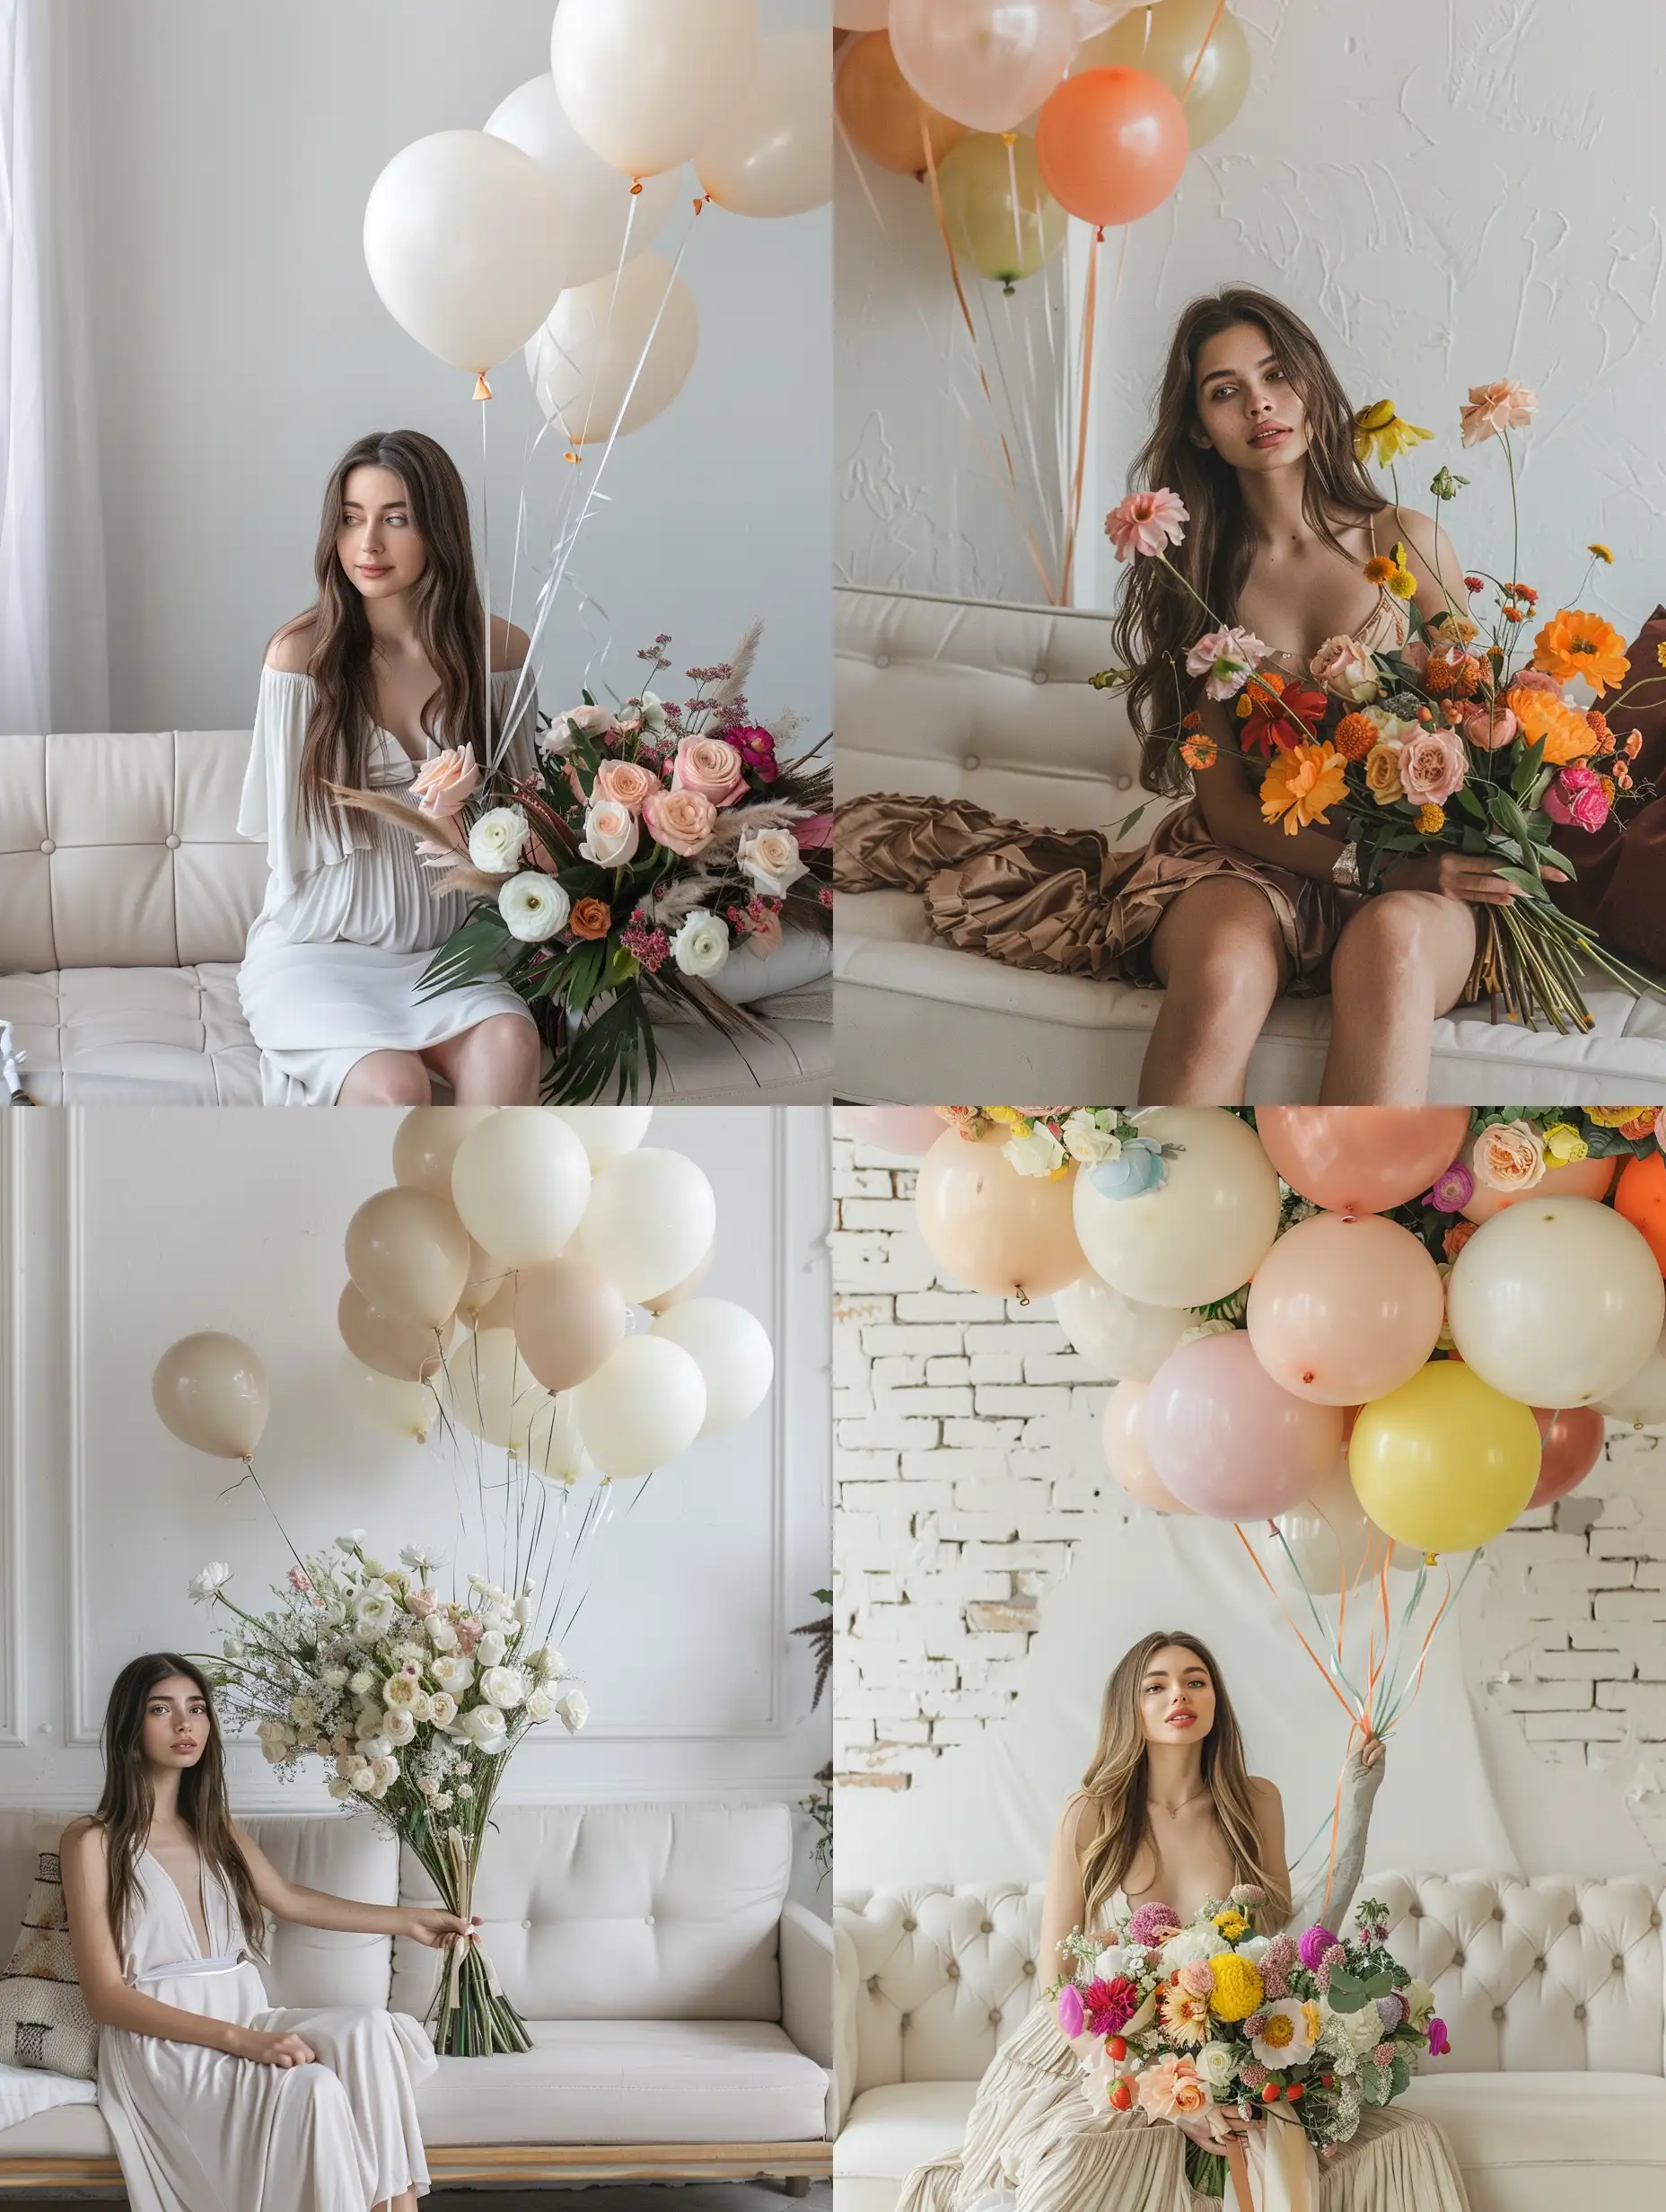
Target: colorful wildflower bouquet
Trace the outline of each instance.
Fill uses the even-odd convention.
[[[1138,2109],[1153,2120],[1195,2118],[1219,2107],[1270,2111],[1296,2120],[1321,2158],[1355,2135],[1364,2106],[1387,2104],[1405,2092],[1422,2055],[1442,2056],[1451,2046],[1430,1987],[1410,1976],[1387,1949],[1387,1907],[1372,1899],[1356,1905],[1355,1935],[1340,1938],[1317,1924],[1300,1935],[1257,1936],[1250,1916],[1265,1892],[1243,1884],[1223,1900],[1211,1900],[1185,1926],[1171,1909],[1154,1900],[1113,1920],[1103,1936],[1071,1935],[1063,1945],[1073,1970],[1053,1990],[1060,2028],[1076,2049],[1094,2094],[1119,2112]],[[1207,2196],[1223,2197],[1229,2159],[1188,2139],[1186,2167],[1193,2187]]]
[[[397,1569],[366,1556],[357,1532],[291,1569],[273,1610],[249,1612],[226,1595],[230,1569],[216,1562],[192,1580],[192,1596],[232,1616],[211,1669],[228,1722],[256,1726],[267,1760],[288,1778],[306,1756],[331,1762],[330,1797],[368,1808],[415,1856],[434,1883],[446,1910],[469,1918],[482,1842],[511,1754],[530,1728],[557,1717],[574,1734],[588,1717],[584,1694],[567,1681],[561,1654],[547,1646],[526,1652],[537,1595],[530,1586],[518,1596],[471,1576],[466,1602],[443,1599],[431,1584],[432,1559],[421,1549],[407,1548]],[[459,2057],[530,2050],[530,2041],[477,1936],[454,1938],[430,2015],[436,2050]]]
[[[1580,685],[1612,709],[1661,676],[1627,686],[1629,665],[1619,633],[1598,614],[1565,607],[1539,621],[1538,590],[1520,579],[1518,551],[1506,581],[1483,571],[1465,575],[1466,603],[1451,600],[1429,619],[1411,602],[1422,587],[1401,542],[1363,568],[1384,598],[1407,604],[1410,633],[1398,652],[1371,651],[1353,636],[1328,639],[1298,678],[1273,667],[1266,643],[1197,602],[1210,625],[1188,654],[1187,669],[1210,699],[1228,703],[1240,751],[1260,769],[1261,813],[1288,833],[1336,820],[1356,845],[1360,885],[1370,893],[1398,862],[1447,851],[1485,858],[1518,894],[1509,904],[1479,906],[1479,943],[1468,996],[1489,996],[1522,1024],[1589,1030],[1581,970],[1588,962],[1638,994],[1659,988],[1553,905],[1546,872],[1575,872],[1550,838],[1556,824],[1600,829],[1620,794],[1636,788],[1631,767],[1641,740],[1615,736],[1600,705],[1577,703]],[[1190,517],[1171,491],[1132,494],[1106,520],[1119,558],[1157,557],[1195,599],[1197,595],[1165,556]],[[1509,469],[1513,512],[1518,512],[1511,432],[1523,429],[1539,408],[1538,396],[1516,382],[1474,387],[1460,416],[1464,445],[1497,439]],[[1433,434],[1400,420],[1390,401],[1380,401],[1355,417],[1356,452],[1388,466]],[[1181,761],[1194,771],[1213,767],[1220,748],[1193,712],[1177,733]],[[1469,480],[1442,466],[1430,483],[1436,520]],[[1612,552],[1595,544],[1580,590]]]
[[[772,729],[750,722],[744,687],[760,629],[754,625],[731,662],[686,672],[696,690],[681,704],[661,699],[649,686],[668,666],[665,634],[637,656],[650,663],[648,684],[614,713],[592,698],[539,726],[538,774],[509,786],[483,777],[472,746],[455,747],[425,764],[410,788],[415,808],[373,796],[358,802],[418,835],[441,886],[470,893],[470,915],[436,952],[422,981],[430,995],[499,974],[530,1008],[552,1056],[546,1103],[634,1097],[658,1069],[651,1010],[676,1006],[730,1034],[758,1033],[758,1020],[712,986],[732,955],[773,952],[788,928],[831,938],[831,771],[814,751],[781,757],[790,720]]]

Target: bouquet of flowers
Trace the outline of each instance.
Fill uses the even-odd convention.
[[[1519,895],[1508,904],[1484,906],[1469,998],[1488,995],[1523,1024],[1588,1030],[1593,1022],[1583,997],[1582,964],[1589,962],[1638,994],[1659,988],[1551,903],[1547,872],[1574,873],[1550,838],[1556,824],[1600,829],[1620,794],[1636,788],[1631,767],[1641,740],[1616,736],[1600,704],[1579,704],[1579,687],[1612,710],[1659,675],[1626,686],[1629,665],[1619,634],[1598,614],[1566,606],[1540,621],[1538,589],[1521,580],[1518,555],[1504,580],[1483,571],[1464,576],[1465,595],[1427,619],[1412,602],[1421,588],[1402,541],[1365,565],[1365,579],[1408,609],[1409,636],[1398,651],[1370,650],[1352,636],[1326,640],[1300,678],[1276,669],[1264,641],[1221,620],[1166,557],[1182,540],[1188,513],[1171,491],[1131,494],[1106,520],[1119,558],[1156,557],[1196,600],[1209,623],[1186,657],[1206,698],[1229,703],[1239,750],[1260,769],[1262,816],[1289,832],[1337,820],[1357,847],[1359,883],[1369,893],[1398,862],[1446,851],[1484,857]],[[1516,491],[1510,437],[1537,413],[1538,396],[1513,382],[1475,388],[1461,412],[1464,445],[1498,439]],[[1358,455],[1390,464],[1432,434],[1402,421],[1386,399],[1355,418]],[[1194,711],[1176,733],[1181,761],[1194,771],[1213,766],[1220,749]],[[1442,466],[1431,483],[1436,515],[1469,481]],[[1592,543],[1583,584],[1612,551]]]
[[[539,726],[538,773],[515,784],[485,778],[471,745],[452,748],[426,763],[410,787],[416,808],[373,793],[344,796],[416,835],[442,888],[464,890],[475,901],[467,919],[437,951],[423,982],[434,993],[499,973],[531,1009],[553,1058],[547,1103],[633,1097],[658,1069],[651,1009],[677,1006],[730,1033],[758,1031],[759,1023],[712,984],[737,948],[760,958],[778,948],[788,928],[830,938],[832,787],[819,750],[781,757],[791,718],[771,729],[751,722],[743,688],[760,630],[754,625],[730,662],[686,672],[696,690],[682,703],[662,699],[649,687],[669,665],[664,633],[637,656],[651,664],[645,687],[614,713],[592,698]]]
[[[230,1723],[256,1725],[266,1760],[288,1778],[306,1756],[331,1762],[329,1794],[338,1801],[366,1805],[419,1860],[449,1911],[469,1918],[480,1848],[510,1756],[528,1729],[556,1717],[574,1734],[588,1717],[585,1697],[569,1680],[559,1652],[546,1646],[526,1652],[537,1596],[530,1584],[515,1596],[474,1576],[465,1602],[443,1599],[430,1580],[434,1562],[421,1548],[406,1548],[396,1568],[366,1556],[357,1532],[338,1538],[329,1552],[296,1562],[271,1610],[247,1611],[225,1594],[230,1568],[215,1562],[192,1580],[191,1596],[232,1616],[210,1667]],[[430,2015],[436,2050],[461,2057],[530,2049],[530,2039],[476,1936],[454,1938]]]
[[[1429,1987],[1408,1974],[1387,1949],[1387,1907],[1365,1899],[1355,1909],[1355,1934],[1340,1938],[1317,1924],[1300,1935],[1257,1936],[1250,1915],[1264,1892],[1242,1884],[1223,1900],[1210,1900],[1184,1926],[1171,1907],[1153,1901],[1117,1918],[1103,1936],[1071,1935],[1063,1945],[1073,1969],[1053,1989],[1060,2027],[1077,2051],[1095,2094],[1119,2112],[1138,2109],[1153,2119],[1187,2119],[1232,2104],[1246,2117],[1257,2108],[1297,2122],[1321,2158],[1354,2136],[1363,2106],[1386,2104],[1405,2093],[1422,2054],[1444,2055],[1451,2046]],[[1230,2154],[1188,2141],[1187,2165],[1192,2186],[1206,2195],[1223,2197]]]

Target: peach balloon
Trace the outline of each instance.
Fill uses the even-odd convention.
[[[1107,1467],[1118,1486],[1133,1501],[1152,1510],[1188,1516],[1191,1511],[1167,1489],[1153,1470],[1142,1440],[1142,1416],[1150,1385],[1130,1379],[1120,1383],[1109,1395],[1103,1420],[1102,1441]]]
[[[1603,1453],[1606,1424],[1602,1414],[1593,1407],[1577,1407],[1541,1415],[1541,1409],[1532,1409],[1541,1429],[1541,1461],[1538,1482],[1529,1501],[1529,1506],[1545,1505],[1569,1494],[1587,1477]]]
[[[1037,122],[1036,145],[1042,180],[1053,198],[1069,212],[1099,227],[1132,223],[1161,205],[1175,189],[1184,168],[1189,144],[1184,110],[1170,91],[1142,70],[1113,68],[1091,70],[1065,80],[1047,99]]]
[[[844,48],[834,81],[835,112],[851,143],[877,165],[897,173],[924,176],[927,166],[925,141],[929,140],[932,163],[938,162],[967,135],[967,126],[938,113],[922,101],[898,68],[886,31],[875,31],[852,38]]]
[[[349,1274],[370,1304],[394,1320],[434,1330],[452,1318],[467,1283],[472,1241],[451,1203],[422,1188],[396,1185],[365,1199],[349,1219],[344,1248]]]
[[[247,1343],[224,1332],[206,1331],[186,1337],[166,1349],[153,1374],[153,1401],[159,1417],[173,1435],[195,1449],[218,1458],[249,1460],[264,1432],[269,1408],[268,1384],[262,1361]]]
[[[399,1381],[425,1381],[443,1365],[443,1343],[451,1335],[450,1326],[439,1331],[425,1330],[385,1315],[372,1307],[355,1284],[350,1282],[344,1287],[338,1304],[338,1330],[346,1347],[366,1367]]]
[[[424,1189],[449,1202],[452,1197],[452,1169],[457,1147],[474,1127],[498,1109],[488,1107],[416,1107],[404,1115],[395,1134],[392,1149],[392,1164],[396,1184]]]
[[[1666,1276],[1666,1158],[1658,1151],[1628,1160],[1621,1172],[1615,1195],[1615,1209],[1637,1228]]]
[[[1444,1315],[1443,1286],[1437,1268],[1422,1243],[1405,1228],[1375,1214],[1322,1213],[1295,1225],[1274,1245],[1251,1281],[1247,1316],[1249,1335],[1261,1365],[1281,1387],[1311,1402],[1344,1408],[1357,1406],[1398,1388],[1420,1369],[1435,1348]]]
[[[1474,1192],[1460,1210],[1466,1217],[1480,1224],[1525,1198],[1576,1197],[1603,1200],[1613,1181],[1617,1160],[1611,1158],[1592,1158],[1565,1165],[1548,1167],[1540,1181],[1530,1189],[1509,1191],[1495,1190],[1477,1180]]]
[[[946,1124],[932,1106],[842,1106],[833,1109],[834,1133],[903,1157],[922,1157],[944,1132]]]
[[[978,131],[995,134],[1013,130],[1065,79],[1075,46],[1072,0],[890,0],[888,31],[898,67],[920,97],[937,110]]]
[[[969,1289],[1025,1302],[1062,1290],[1088,1270],[1072,1218],[1075,1166],[1058,1177],[1022,1175],[1002,1155],[1009,1133],[1003,1128],[986,1128],[970,1142],[952,1129],[945,1130],[921,1163],[916,1189],[916,1219],[923,1237],[937,1263],[953,1281]]]
[[[1469,1110],[1467,1107],[1268,1107],[1257,1110],[1256,1130],[1276,1171],[1301,1195],[1335,1213],[1373,1214],[1386,1212],[1422,1194],[1460,1154],[1469,1134]]]
[[[574,1388],[598,1371],[625,1339],[628,1318],[625,1301],[611,1279],[592,1262],[575,1253],[566,1253],[520,1271],[513,1327],[522,1356],[535,1379],[552,1393]]]
[[[1176,1348],[1152,1380],[1141,1418],[1144,1445],[1158,1479],[1193,1511],[1221,1519],[1252,1520],[1275,1516],[1291,1509],[1320,1482],[1341,1452],[1341,1409],[1304,1400],[1285,1391],[1261,1366],[1247,1332],[1233,1330],[1201,1338]]]
[[[467,1279],[456,1308],[458,1320],[469,1329],[513,1328],[516,1299],[516,1273],[471,1239]]]

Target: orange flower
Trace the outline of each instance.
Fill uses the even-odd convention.
[[[1626,1137],[1635,1140],[1650,1136],[1654,1128],[1657,1110],[1643,1109],[1632,1119],[1621,1124],[1619,1133]]]
[[[1544,760],[1549,765],[1562,766],[1589,755],[1596,747],[1596,734],[1582,713],[1545,691],[1515,686],[1506,694],[1505,704],[1515,715],[1527,742],[1545,741]]]
[[[1366,581],[1381,588],[1385,587],[1397,572],[1399,565],[1389,556],[1375,556],[1365,564],[1363,572]]]
[[[574,935],[583,940],[601,940],[608,935],[611,924],[611,912],[607,903],[597,898],[586,898],[577,901],[572,908],[568,925]]]
[[[1182,760],[1188,768],[1195,770],[1206,770],[1214,766],[1218,757],[1218,745],[1213,737],[1200,733],[1190,735],[1183,743],[1180,749]]]
[[[1377,725],[1363,713],[1351,713],[1344,716],[1335,731],[1332,742],[1335,748],[1346,760],[1354,761],[1363,759],[1378,740]]]
[[[1301,827],[1324,821],[1330,808],[1346,797],[1346,760],[1326,742],[1302,742],[1271,759],[1260,792],[1263,816],[1269,824],[1281,821],[1285,833],[1293,836]]]
[[[1454,1224],[1446,1231],[1442,1241],[1445,1256],[1449,1262],[1453,1261],[1475,1233],[1479,1224],[1466,1219]]]
[[[1596,735],[1595,752],[1600,756],[1610,755],[1616,749],[1618,742],[1605,717],[1599,709],[1593,707],[1586,710],[1586,719]]]
[[[1479,690],[1481,682],[1481,672],[1476,661],[1469,655],[1449,658],[1442,653],[1431,658],[1425,670],[1424,680],[1426,689],[1436,698],[1451,696],[1471,698]]]
[[[1538,633],[1532,666],[1563,681],[1582,676],[1598,695],[1622,683],[1630,665],[1619,633],[1600,616],[1579,610],[1562,610]]]
[[[1446,818],[1444,809],[1433,802],[1419,805],[1416,817],[1416,825],[1419,831],[1427,835],[1435,834],[1443,828]]]
[[[1597,777],[1598,785],[1611,807],[1614,802],[1617,786],[1615,777],[1602,774]]]
[[[1628,759],[1635,759],[1640,752],[1643,742],[1641,733],[1634,731],[1626,737],[1623,745],[1623,750]]]

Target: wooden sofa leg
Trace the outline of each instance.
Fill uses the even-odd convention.
[[[785,2194],[794,2198],[801,2198],[808,2195],[811,2184],[809,2176],[799,2175],[783,2179],[781,2185]]]

